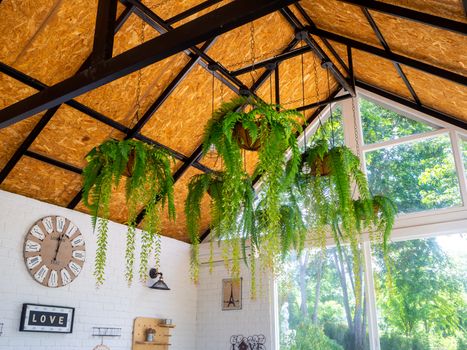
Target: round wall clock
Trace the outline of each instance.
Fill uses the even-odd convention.
[[[85,244],[84,239],[77,226],[73,224],[70,220],[60,216],[48,216],[39,220],[31,227],[26,236],[24,246],[24,257],[26,265],[32,277],[39,283],[45,286],[53,288],[65,286],[70,283],[78,276],[82,269],[85,259]]]

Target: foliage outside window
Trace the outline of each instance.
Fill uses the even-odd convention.
[[[368,322],[366,310],[367,304],[365,293],[355,291],[356,286],[360,285],[363,291],[363,266],[361,266],[359,275],[360,283],[356,283],[353,265],[354,261],[351,251],[347,246],[340,251],[336,248],[328,249],[326,253],[319,250],[306,250],[300,256],[292,255],[285,266],[286,270],[279,282],[280,350],[318,349],[323,350],[369,350],[367,327]],[[358,304],[356,298],[361,298]]]
[[[458,181],[452,153],[450,140],[447,134],[433,138],[374,151],[368,152],[366,156],[367,173],[371,191],[375,193],[386,193],[396,204],[400,212],[406,213],[457,206],[461,204],[461,200]]]
[[[379,321],[381,350],[406,349],[429,350],[433,349],[454,350],[463,350],[467,348],[467,235],[456,234],[448,236],[440,236],[435,238],[411,240],[391,244],[390,259],[392,263],[391,276],[393,287],[391,291],[382,284],[386,277],[386,268],[381,255],[377,250],[374,256],[374,269],[376,274],[377,292],[377,303],[379,311]]]
[[[467,142],[466,140],[462,140],[461,142],[461,146],[463,162],[466,176],[467,178]]]
[[[362,128],[364,143],[366,144],[370,144],[392,140],[407,136],[428,132],[436,130],[434,127],[418,121],[414,120],[381,106],[366,99],[360,97],[359,103],[362,121]]]

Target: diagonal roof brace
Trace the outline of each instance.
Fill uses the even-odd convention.
[[[146,42],[115,57],[98,64],[38,93],[7,107],[0,111],[0,129],[25,119],[103,85],[111,82],[129,74],[198,44],[236,28],[247,23],[298,1],[298,0],[237,0],[210,12],[167,33]]]

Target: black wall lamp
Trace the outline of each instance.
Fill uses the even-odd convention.
[[[155,283],[150,287],[148,287],[152,289],[165,290],[170,290],[170,289],[164,281],[163,278],[163,274],[160,272],[155,268],[151,268],[149,272],[149,274],[150,278],[155,279],[156,279]]]

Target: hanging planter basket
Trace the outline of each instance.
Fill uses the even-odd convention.
[[[132,149],[129,154],[128,161],[126,165],[125,169],[123,173],[123,176],[127,177],[131,177],[133,175],[134,167],[135,169],[136,155],[136,151],[133,149]]]
[[[258,151],[261,146],[261,142],[258,136],[254,141],[248,130],[246,130],[241,122],[236,122],[233,132],[233,137],[236,141],[238,143],[239,147],[245,150],[252,151]],[[256,122],[258,129],[260,128],[260,123]]]
[[[314,177],[319,176],[323,177],[332,175],[331,158],[331,157],[328,152],[323,158],[317,158],[310,168],[309,170],[309,174]]]
[[[208,195],[212,198],[220,198],[222,191],[223,181],[221,175],[213,177],[213,178],[209,184],[207,190]]]

